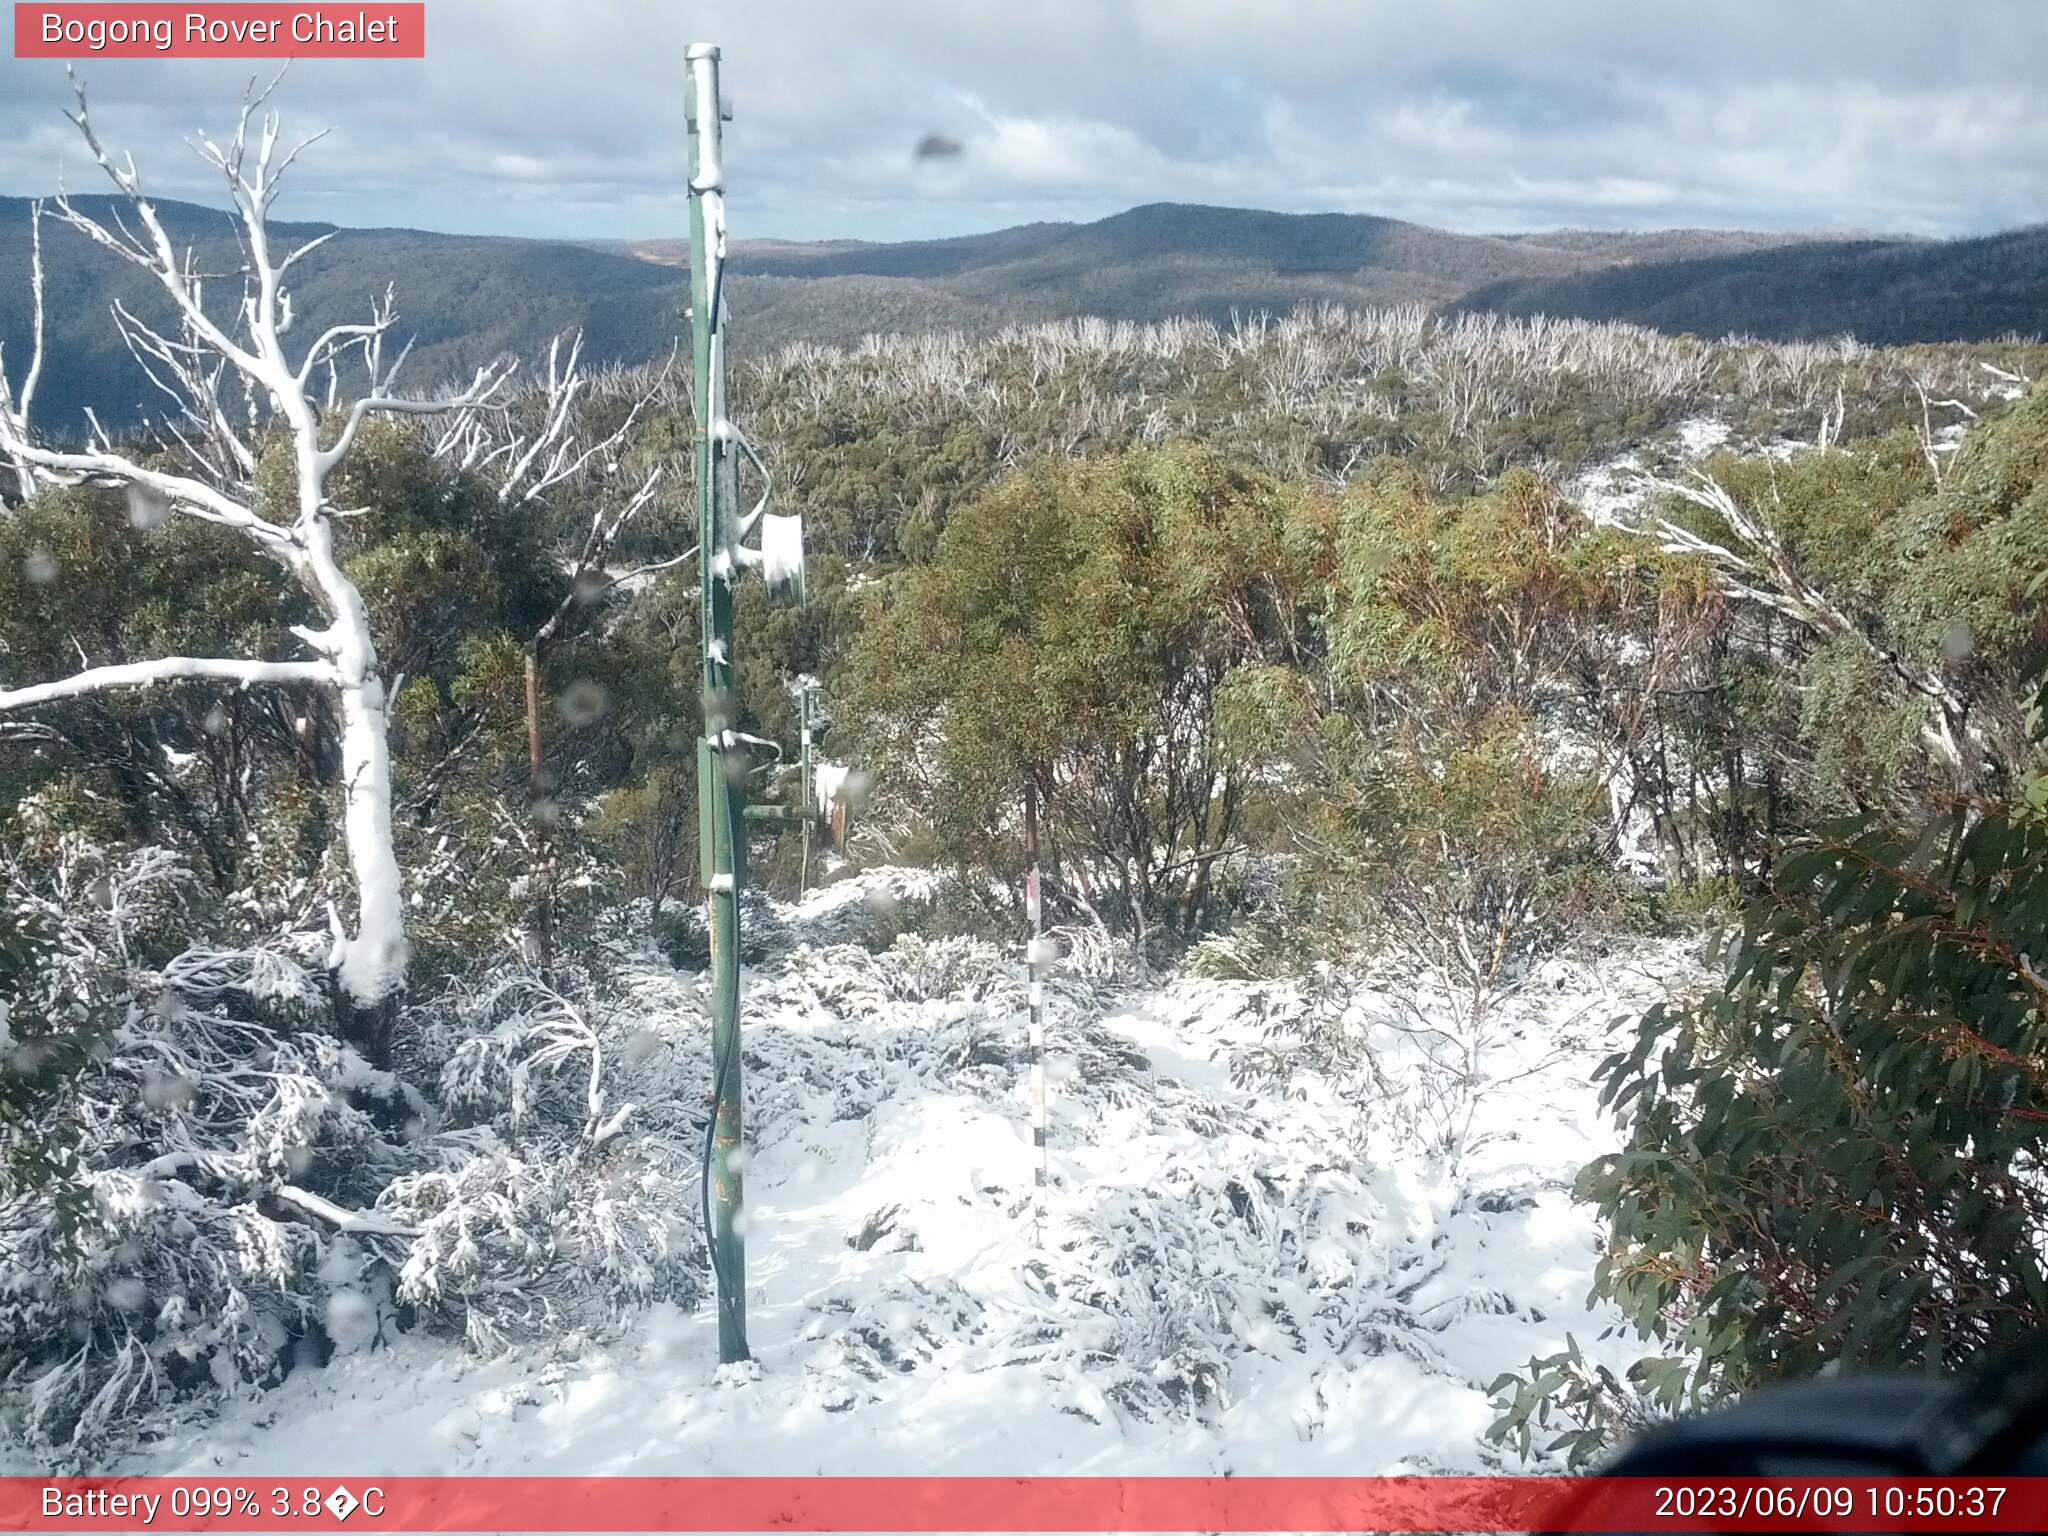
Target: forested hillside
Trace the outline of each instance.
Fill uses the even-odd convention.
[[[1458,307],[1517,315],[1566,315],[1595,320],[1625,320],[1670,332],[1720,335],[1735,332],[1785,339],[1851,334],[1876,346],[1941,339],[1990,339],[2010,333],[2037,336],[2048,330],[2048,227],[2035,227],[1978,239],[1953,241],[1844,240],[1645,264],[1624,264],[1554,279],[1509,278],[1477,288],[1461,297]]]
[[[665,358],[684,325],[685,282],[671,269],[569,243],[443,235],[411,230],[336,230],[332,225],[273,223],[278,238],[293,245],[327,235],[331,240],[294,273],[301,324],[310,328],[356,318],[389,287],[400,297],[403,333],[416,341],[409,367],[423,384],[466,371],[506,351],[533,357],[559,332],[581,329],[592,356],[625,364]],[[122,343],[109,314],[113,302],[125,302],[150,321],[163,321],[167,310],[145,275],[55,222],[46,226],[51,364],[40,386],[44,420],[57,430],[79,432],[87,407],[112,425],[162,415],[172,406]],[[26,359],[31,326],[29,200],[0,197],[0,343],[9,358]],[[228,214],[166,199],[159,204],[167,231],[204,271],[238,272],[241,261]],[[76,199],[76,206],[97,219],[111,214],[119,199],[91,194]]]
[[[1670,332],[1794,339],[1851,334],[1882,345],[2048,332],[2039,231],[1960,242],[1842,241],[1727,231],[1685,230],[1638,234],[1572,231],[1494,237],[1461,235],[1368,215],[1303,215],[1156,203],[1089,224],[1038,224],[958,239],[896,244],[736,242],[732,269],[737,345],[758,357],[790,344],[856,345],[864,336],[949,331],[983,337],[1011,325],[1082,316],[1145,322],[1289,315],[1302,305],[1403,305],[1630,321]],[[559,331],[581,329],[592,362],[635,365],[665,357],[684,324],[683,246],[671,240],[602,245],[278,224],[282,238],[333,237],[295,275],[305,324],[347,316],[395,282],[418,378],[463,372],[505,351],[533,356]],[[43,392],[46,423],[75,432],[88,405],[109,423],[131,422],[165,405],[105,318],[117,297],[153,314],[136,274],[65,229],[51,228],[50,314],[59,339]],[[234,239],[224,214],[166,201],[167,229],[225,271]],[[28,202],[0,197],[0,274],[27,271]],[[0,282],[0,346],[21,357],[31,321],[26,286]],[[104,214],[107,198],[82,197],[80,208]]]

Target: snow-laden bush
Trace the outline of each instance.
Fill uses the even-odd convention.
[[[73,1200],[13,1198],[0,1205],[0,1359],[7,1361],[3,1407],[18,1441],[53,1468],[90,1467],[113,1440],[181,1397],[273,1379],[287,1369],[292,1343],[307,1333],[322,1305],[316,1273],[323,1255],[324,1237],[310,1226],[273,1219],[251,1201],[210,1198],[183,1181],[105,1168],[73,1173]]]
[[[904,1003],[956,1002],[993,1014],[1024,1010],[1028,1002],[1023,942],[1007,949],[980,938],[961,936],[931,938],[905,933],[877,953],[844,943],[818,948],[802,945],[789,952],[776,975],[763,979],[770,990],[793,988],[840,1016],[881,1013]],[[1046,984],[1049,1004],[1084,1012],[1098,1008],[1106,991],[1130,974],[1129,943],[1106,939],[1086,945],[1078,956],[1063,951],[1063,960]],[[1089,935],[1089,930],[1060,930],[1060,940],[1070,942],[1074,933]]]
[[[533,976],[511,976],[447,996],[422,1014],[419,1037],[425,1050],[456,1041],[439,1066],[438,1101],[459,1128],[435,1138],[442,1165],[401,1176],[385,1190],[379,1210],[415,1232],[398,1278],[398,1298],[486,1351],[524,1339],[596,1334],[616,1323],[626,1308],[655,1299],[693,1299],[702,1247],[694,1223],[696,1162],[687,1143],[658,1134],[622,1139],[638,1105],[702,1098],[703,1082],[678,1083],[673,1053],[628,1010],[599,1015]]]
[[[680,1162],[628,1154],[567,1164],[529,1159],[508,1148],[485,1143],[477,1155],[449,1170],[404,1176],[388,1190],[383,1209],[417,1229],[398,1279],[398,1297],[485,1351],[526,1340],[591,1338],[616,1324],[627,1308],[661,1298],[690,1299],[696,1294],[694,1213]]]
[[[54,1465],[89,1465],[105,1444],[182,1397],[276,1377],[321,1314],[329,1232],[306,1220],[306,1208],[372,1196],[404,1156],[386,1137],[422,1106],[334,1037],[292,1027],[291,1020],[319,1016],[323,996],[292,949],[189,949],[153,960],[171,920],[186,917],[187,872],[159,849],[113,854],[77,838],[57,839],[34,867],[14,857],[0,867],[9,924],[27,939],[27,961],[0,974],[10,1028],[6,1177],[0,1180],[0,1410],[22,1442]]]
[[[1314,939],[1289,922],[1277,903],[1254,911],[1227,929],[1204,936],[1187,951],[1184,968],[1189,975],[1215,981],[1261,982],[1300,976],[1309,970],[1317,956]]]
[[[1060,974],[1097,986],[1149,980],[1151,973],[1140,946],[1129,939],[1112,934],[1098,926],[1075,924],[1052,927],[1045,934],[1055,947]]]
[[[337,1038],[317,970],[325,936],[289,933],[262,944],[166,946],[167,935],[198,926],[184,869],[157,850],[114,855],[75,838],[0,864],[0,1007],[6,1030],[0,1075],[0,1430],[52,1468],[93,1468],[123,1439],[222,1393],[273,1382],[299,1362],[376,1344],[409,1306],[422,1320],[488,1348],[534,1330],[595,1332],[638,1299],[691,1294],[690,1246],[672,1224],[690,1211],[694,1166],[683,1147],[624,1134],[634,1097],[688,1098],[664,1049],[597,1025],[563,993],[514,977],[414,1010],[413,1058],[439,1051],[425,1080],[444,1107]]]
[[[1483,1113],[1489,1101],[1511,1085],[1547,1069],[1581,1047],[1591,1014],[1532,1022],[1491,1011],[1473,1014],[1457,991],[1394,972],[1352,972],[1321,961],[1293,979],[1254,984],[1201,980],[1186,985],[1189,997],[1218,997],[1262,1037],[1233,1054],[1232,1075],[1242,1085],[1288,1088],[1297,1078],[1320,1077],[1338,1084],[1352,1110],[1348,1136],[1362,1155],[1380,1156],[1397,1147],[1423,1149],[1450,1170],[1500,1134]],[[1530,975],[1553,986],[1579,973],[1567,959],[1551,959]],[[1543,1037],[1533,1053],[1523,1043],[1533,1026]]]
[[[1111,1401],[1144,1420],[1223,1406],[1230,1335],[1240,1303],[1237,1285],[1244,1269],[1227,1195],[1194,1185],[1160,1192],[1156,1200],[1121,1199],[1103,1202],[1065,1252],[1069,1263],[1079,1262],[1090,1278],[1080,1284],[1079,1297],[1111,1319],[1111,1336],[1097,1364],[1109,1374],[1104,1391]]]

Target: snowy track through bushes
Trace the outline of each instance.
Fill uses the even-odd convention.
[[[248,1474],[1369,1473],[1477,1470],[1508,1465],[1485,1441],[1489,1381],[1576,1336],[1593,1358],[1624,1366],[1628,1342],[1595,1340],[1617,1316],[1586,1311],[1596,1229],[1567,1191],[1578,1166],[1612,1142],[1588,1079],[1615,1020],[1654,999],[1683,962],[1676,947],[1650,947],[1586,968],[1553,961],[1494,1016],[1471,1134],[1455,1157],[1426,1147],[1447,1068],[1425,1070],[1387,997],[1348,991],[1340,1006],[1375,1045],[1382,1085],[1365,1103],[1355,1082],[1297,1070],[1285,1085],[1242,1081],[1232,1067],[1301,996],[1291,985],[1177,977],[1139,986],[1067,973],[1053,995],[1053,1172],[1045,1232],[1034,1238],[1023,989],[1015,956],[981,941],[905,936],[877,954],[842,939],[861,928],[863,892],[900,876],[870,876],[776,911],[746,989],[750,1325],[759,1370],[719,1371],[712,1311],[657,1305],[607,1344],[532,1344],[483,1360],[419,1333],[336,1357],[127,1457],[124,1471]],[[695,976],[642,962],[625,991],[652,1046],[649,1079],[699,1083],[703,1035]],[[701,1103],[643,1104],[637,1134],[684,1140],[701,1124]]]

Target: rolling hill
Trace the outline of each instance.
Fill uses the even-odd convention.
[[[1402,303],[1448,304],[1478,286],[1504,281],[1542,282],[1620,261],[1753,249],[1789,238],[1746,233],[1682,232],[1649,236],[1571,233],[1554,243],[1541,237],[1462,235],[1370,215],[1296,214],[1156,203],[1083,225],[1037,224],[957,239],[878,245],[735,244],[734,275],[819,281],[861,278],[912,281],[981,309],[994,320],[1044,319],[1080,313],[1147,321],[1194,313],[1218,320],[1260,310],[1286,312],[1303,303],[1334,302],[1363,306]],[[685,245],[642,243],[636,253],[673,262],[687,261]]]
[[[388,284],[396,291],[401,333],[416,341],[405,377],[422,386],[467,369],[507,349],[530,355],[557,331],[581,326],[593,355],[630,362],[666,354],[682,322],[688,287],[681,273],[648,262],[568,243],[446,235],[407,230],[349,229],[293,270],[297,330],[309,340],[327,323],[363,317]],[[110,423],[131,421],[165,403],[123,345],[107,310],[117,296],[145,318],[163,320],[169,304],[142,273],[45,217],[49,359],[36,401],[36,417],[49,429],[66,430],[91,405]],[[18,381],[31,331],[28,202],[0,197],[0,344]],[[241,263],[229,216],[197,206],[166,201],[156,204],[174,241],[191,247],[202,271],[232,273]],[[272,224],[273,239],[292,246],[334,230],[330,224]],[[79,197],[79,209],[104,220],[117,200],[109,197]],[[213,285],[222,302],[229,302],[229,283]]]
[[[1473,290],[1457,307],[1519,315],[1542,313],[1631,321],[1673,333],[1724,334],[1736,331],[1779,340],[1848,332],[1871,344],[1892,345],[1939,340],[1987,340],[2011,331],[2034,336],[2048,331],[2048,224],[1982,238],[1942,242],[1887,240],[1818,242],[1641,265],[1618,265],[1547,279],[1507,278]]]
[[[1636,321],[1672,331],[1745,332],[1778,339],[1852,332],[1876,343],[1971,339],[2048,331],[2048,226],[1965,242],[1820,238],[1724,231],[1463,235],[1366,215],[1301,215],[1156,203],[1088,224],[1042,223],[951,239],[900,243],[736,241],[730,271],[736,348],[755,352],[797,341],[844,344],[872,332],[989,328],[1084,314],[1138,322],[1192,314],[1218,320],[1316,303],[1393,304]],[[686,245],[673,241],[587,243],[450,235],[398,229],[343,229],[295,273],[301,330],[360,315],[387,284],[396,288],[404,333],[416,341],[409,377],[424,385],[509,350],[531,356],[560,330],[582,327],[591,357],[630,364],[666,355],[681,328],[687,300]],[[47,226],[51,347],[36,414],[48,428],[71,430],[91,405],[112,425],[156,409],[155,392],[112,328],[107,307],[117,296],[147,316],[163,310],[143,277],[65,228]],[[0,197],[0,341],[18,379],[29,334],[27,201]],[[169,202],[160,205],[174,238],[193,247],[203,268],[227,274],[239,265],[230,221],[216,210]],[[277,225],[283,242],[304,242],[333,225]],[[78,205],[104,217],[114,200],[95,196]]]

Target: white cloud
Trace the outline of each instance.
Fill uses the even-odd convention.
[[[944,234],[1040,217],[1090,217],[1141,201],[1172,199],[1380,212],[1463,229],[1655,223],[1978,231],[2048,218],[2048,7],[2029,0],[1983,0],[1962,9],[1909,0],[1749,0],[1653,5],[1613,0],[1042,0],[1031,8],[926,0],[580,0],[436,0],[425,62],[308,61],[294,66],[280,94],[296,126],[340,130],[303,161],[288,213],[340,221],[563,235],[678,233],[683,226],[681,49],[699,36],[721,42],[737,117],[729,133],[735,232],[791,236]],[[226,121],[249,66],[226,62],[100,61],[85,68],[109,140],[131,147],[164,195],[206,195],[202,167],[175,144],[199,124]],[[0,191],[48,191],[62,158],[76,187],[87,169],[58,114],[67,97],[56,65],[0,58]],[[961,156],[919,163],[913,147],[932,132],[961,142]]]

